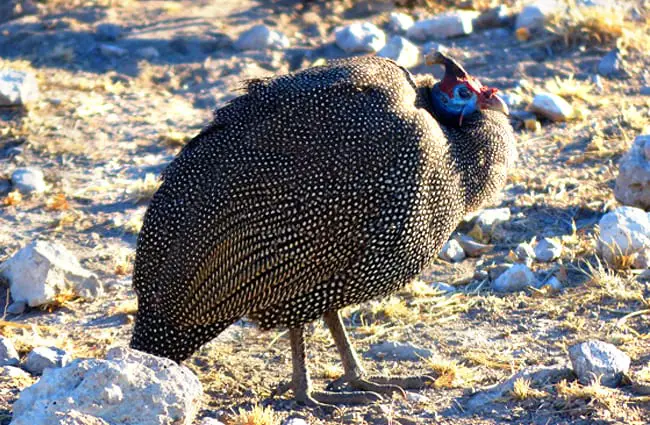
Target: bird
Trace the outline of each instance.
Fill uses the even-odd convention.
[[[130,347],[181,362],[244,316],[263,329],[288,328],[292,357],[291,381],[278,387],[278,394],[292,389],[295,401],[310,406],[329,406],[341,403],[372,403],[388,395],[429,386],[431,377],[368,377],[342,323],[341,308],[389,295],[410,282],[434,259],[464,215],[496,199],[514,162],[515,140],[506,105],[495,89],[483,85],[454,59],[438,51],[426,54],[426,65],[444,67],[444,75],[439,81],[431,74],[414,75],[391,60],[374,56],[340,59],[289,74],[245,81],[241,95],[214,112],[212,121],[189,141],[161,174],[162,183],[149,204],[137,242],[133,280],[138,306]],[[343,366],[344,374],[323,391],[314,390],[306,362],[305,326],[321,317],[331,332]]]

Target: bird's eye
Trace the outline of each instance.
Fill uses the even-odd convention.
[[[463,99],[467,99],[471,98],[472,95],[470,91],[466,86],[463,85],[458,87],[457,92],[458,96],[459,96]]]

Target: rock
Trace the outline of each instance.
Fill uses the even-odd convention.
[[[199,422],[199,425],[225,425],[224,423],[214,418],[206,418],[208,417],[204,418]]]
[[[456,292],[456,288],[452,285],[447,284],[443,282],[435,282],[430,285],[432,289],[438,290],[447,293],[452,293]]]
[[[27,306],[26,302],[22,301],[16,301],[12,303],[7,307],[7,313],[17,315],[23,314],[26,309]]]
[[[500,5],[483,11],[474,21],[474,27],[477,29],[481,29],[496,28],[511,25],[512,19],[511,11],[505,5]]]
[[[23,106],[31,102],[38,100],[39,94],[38,83],[33,73],[7,69],[0,69],[0,107],[5,106]]]
[[[0,335],[0,366],[13,366],[19,364],[20,360],[19,356],[12,342],[9,338]]]
[[[337,45],[347,53],[362,52],[378,52],[386,45],[386,37],[383,31],[373,24],[368,22],[356,23],[335,29],[335,40]]]
[[[492,287],[495,291],[502,292],[513,292],[523,290],[530,286],[537,287],[539,283],[534,273],[530,269],[530,268],[523,264],[515,264],[499,276],[496,280],[492,282]]]
[[[139,56],[149,60],[155,59],[159,57],[160,55],[159,50],[154,47],[145,47],[137,50],[136,53]]]
[[[509,208],[497,208],[495,209],[484,209],[477,214],[474,223],[474,227],[470,234],[471,237],[482,242],[488,242],[491,238],[497,225],[509,221],[511,217],[511,214]]]
[[[495,281],[502,275],[511,268],[514,266],[511,264],[505,263],[492,267],[488,270],[488,274],[491,281]]]
[[[532,260],[535,259],[535,252],[533,248],[530,243],[526,242],[521,242],[523,243],[518,244],[514,252],[518,259],[522,261]]]
[[[538,290],[539,289],[546,287],[550,287],[554,292],[558,292],[562,290],[563,288],[563,284],[554,276],[550,277],[546,282],[540,282],[538,286]]]
[[[458,262],[463,260],[466,256],[464,251],[460,244],[455,239],[449,239],[443,246],[439,254],[439,257],[444,260],[450,262]]]
[[[71,360],[70,355],[63,350],[55,347],[36,347],[29,352],[24,363],[24,369],[34,375],[41,375],[46,368],[59,368],[67,365]]]
[[[20,17],[26,15],[34,14],[38,13],[38,8],[32,0],[5,0],[0,3],[0,24]]]
[[[396,33],[401,34],[405,33],[408,29],[414,25],[414,20],[411,16],[404,13],[396,12],[390,13],[389,19],[388,26],[390,30]]]
[[[302,418],[290,418],[283,422],[283,425],[308,425],[308,423]]]
[[[31,379],[31,375],[26,372],[18,367],[12,366],[2,366],[0,369],[0,378],[6,378],[14,380],[17,379],[22,380]]]
[[[235,47],[240,50],[266,50],[264,49],[281,50],[290,47],[290,42],[287,36],[278,31],[272,30],[264,24],[260,24],[254,26],[248,30],[243,32],[234,43]]]
[[[16,301],[25,301],[31,307],[53,302],[58,293],[71,290],[75,294],[84,298],[91,299],[101,295],[102,291],[101,283],[95,274],[83,269],[74,255],[58,243],[35,240],[0,265],[0,273],[9,281],[12,298]]]
[[[620,50],[616,48],[605,55],[601,60],[598,65],[598,74],[599,74],[605,77],[610,77],[615,76],[620,74],[622,70],[622,59],[620,54]]]
[[[573,107],[565,100],[561,97],[551,93],[538,93],[534,98],[530,106],[530,110],[535,113],[553,121],[566,121],[574,117],[574,112]]]
[[[384,360],[417,361],[423,358],[430,358],[434,353],[430,350],[418,347],[415,345],[410,343],[388,342],[384,342],[379,344],[373,344],[365,355],[375,359]]]
[[[615,387],[620,383],[623,376],[628,372],[630,365],[630,357],[611,344],[596,340],[592,340],[575,345],[569,348],[569,356],[575,373],[578,377],[580,382],[585,385],[591,384],[600,378],[601,384],[610,387]]]
[[[554,260],[560,257],[562,253],[563,249],[562,243],[556,239],[552,238],[544,238],[539,241],[535,247],[534,253],[537,260],[543,262],[549,262]]]
[[[407,30],[407,37],[414,40],[423,41],[429,39],[435,39],[448,38],[471,34],[473,31],[473,20],[479,15],[478,12],[462,10],[458,10],[437,15],[429,19],[418,21]]]
[[[598,249],[605,262],[611,266],[620,265],[620,256],[634,256],[631,267],[642,268],[642,262],[646,262],[650,252],[650,221],[648,215],[644,210],[633,207],[620,207],[615,210],[604,215],[599,222],[600,233],[598,241]]]
[[[414,392],[406,392],[406,397],[407,401],[420,404],[426,404],[431,402],[430,398],[422,394]]]
[[[398,65],[408,68],[417,66],[420,62],[422,57],[418,47],[407,39],[400,36],[393,36],[389,41],[377,54],[377,56],[384,57],[394,60]]]
[[[562,6],[561,2],[553,0],[541,0],[532,4],[526,5],[518,15],[515,22],[515,29],[517,30],[521,28],[535,29],[539,29],[543,27],[547,21],[549,17],[555,13],[560,11]]]
[[[44,174],[40,169],[32,167],[17,168],[12,174],[11,177],[12,184],[14,188],[25,194],[36,193],[42,193],[46,191],[47,187],[44,178]]]
[[[461,234],[456,237],[456,239],[467,256],[472,257],[479,257],[493,250],[494,246],[489,244],[484,244],[476,241],[468,235]]]
[[[95,27],[95,32],[99,38],[104,40],[111,41],[115,41],[121,37],[123,31],[121,26],[116,24],[106,23],[101,23]]]
[[[633,206],[645,209],[650,209],[650,134],[642,135],[636,137],[633,144],[628,152],[621,159],[619,165],[619,173],[617,177],[614,192],[616,199],[623,204],[629,206]]]
[[[120,57],[124,56],[128,53],[126,49],[120,47],[112,44],[100,44],[99,47],[101,54],[107,57]]]
[[[13,420],[10,425],[43,425],[55,423],[57,415],[67,416],[72,409],[95,423],[107,423],[113,425],[191,425],[201,402],[202,388],[198,379],[187,367],[181,366],[170,360],[143,353],[135,350],[120,347],[109,350],[106,360],[96,359],[79,359],[62,368],[46,370],[38,382],[22,391],[13,406]]]

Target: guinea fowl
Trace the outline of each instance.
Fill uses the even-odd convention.
[[[492,89],[481,84],[452,59],[438,53],[427,55],[427,65],[442,64],[446,70],[440,83],[430,75],[415,77],[392,61],[372,56],[335,61],[288,75],[247,82],[246,93],[215,112],[214,120],[187,144],[163,174],[163,182],[149,206],[138,241],[133,284],[138,297],[138,310],[131,347],[180,362],[244,315],[264,329],[289,327],[293,369],[292,380],[283,390],[292,389],[297,400],[308,405],[373,401],[385,394],[428,385],[429,377],[367,378],[337,313],[340,308],[392,293],[412,280],[435,256],[463,216],[492,198],[503,186],[514,150],[514,139],[505,104]],[[344,376],[334,382],[337,389],[347,383],[355,392],[313,391],[305,362],[304,325],[323,316],[343,362]]]

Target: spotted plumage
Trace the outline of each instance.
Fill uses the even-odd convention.
[[[411,280],[436,254],[464,214],[479,207],[502,187],[514,143],[508,119],[503,113],[484,109],[464,117],[460,127],[435,110],[432,98],[437,82],[430,76],[417,78],[391,61],[373,56],[343,60],[280,77],[249,81],[245,93],[214,113],[214,121],[189,143],[163,174],[163,183],[150,204],[138,242],[134,279],[139,305],[132,347],[180,361],[241,317],[248,316],[265,329],[276,327],[297,328],[339,308],[391,293]]]

